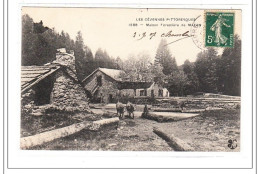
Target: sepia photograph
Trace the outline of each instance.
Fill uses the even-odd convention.
[[[75,151],[138,151],[167,152],[171,151],[194,152],[240,152],[241,148],[240,136],[241,130],[240,122],[241,100],[241,75],[242,11],[238,9],[192,9],[118,8],[73,8],[21,7],[21,63],[20,78],[21,84],[20,103],[20,149],[24,151],[36,150]]]

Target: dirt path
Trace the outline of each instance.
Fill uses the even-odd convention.
[[[158,123],[158,122],[137,117],[133,120],[127,118],[119,122],[118,128],[111,128],[98,132],[82,131],[76,134],[50,142],[34,148],[32,149],[57,150],[84,150],[105,151],[109,150],[114,151],[172,151],[168,144],[154,133],[153,132],[153,127],[157,127],[170,134],[173,134],[191,146],[197,151],[227,151],[229,152],[240,151],[240,111],[239,110],[229,110],[207,111],[203,113],[199,116],[180,121],[163,123]],[[236,140],[236,148],[232,149],[228,147],[228,140]]]
[[[158,124],[157,122],[144,119],[140,118],[136,118],[135,120],[129,119],[121,120],[117,129],[104,130],[100,132],[88,132],[84,131],[64,138],[58,139],[40,146],[34,147],[33,149],[58,150],[91,150],[98,151],[96,150],[125,151],[172,151],[172,150],[165,141],[153,133],[153,127]]]

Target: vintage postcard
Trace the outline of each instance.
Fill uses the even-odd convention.
[[[173,151],[196,152],[241,152],[240,132],[241,82],[241,66],[242,10],[189,9],[109,8],[62,8],[22,7],[22,21],[21,100],[20,149],[25,150],[127,151]]]

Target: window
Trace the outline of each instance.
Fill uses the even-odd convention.
[[[163,90],[161,89],[159,89],[158,94],[159,97],[162,97],[163,95]]]
[[[151,90],[151,97],[154,97],[154,90]]]
[[[102,76],[98,76],[97,79],[97,84],[98,86],[102,86]]]
[[[144,90],[140,90],[140,96],[147,96],[147,90],[146,89]]]

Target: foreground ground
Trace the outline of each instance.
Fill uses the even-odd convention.
[[[101,151],[105,150],[118,151],[173,151],[167,143],[153,132],[153,128],[157,127],[169,134],[174,134],[175,137],[179,138],[194,148],[195,151],[239,151],[240,147],[240,109],[230,109],[228,110],[205,111],[198,116],[175,122],[159,123],[155,121],[141,118],[138,114],[134,120],[126,118],[126,119],[120,121],[118,127],[111,127],[98,132],[82,131],[76,134],[63,138],[58,139],[33,148],[31,149],[58,150],[88,150]],[[232,145],[236,148],[231,149],[228,145],[231,142],[228,140],[232,140]]]

